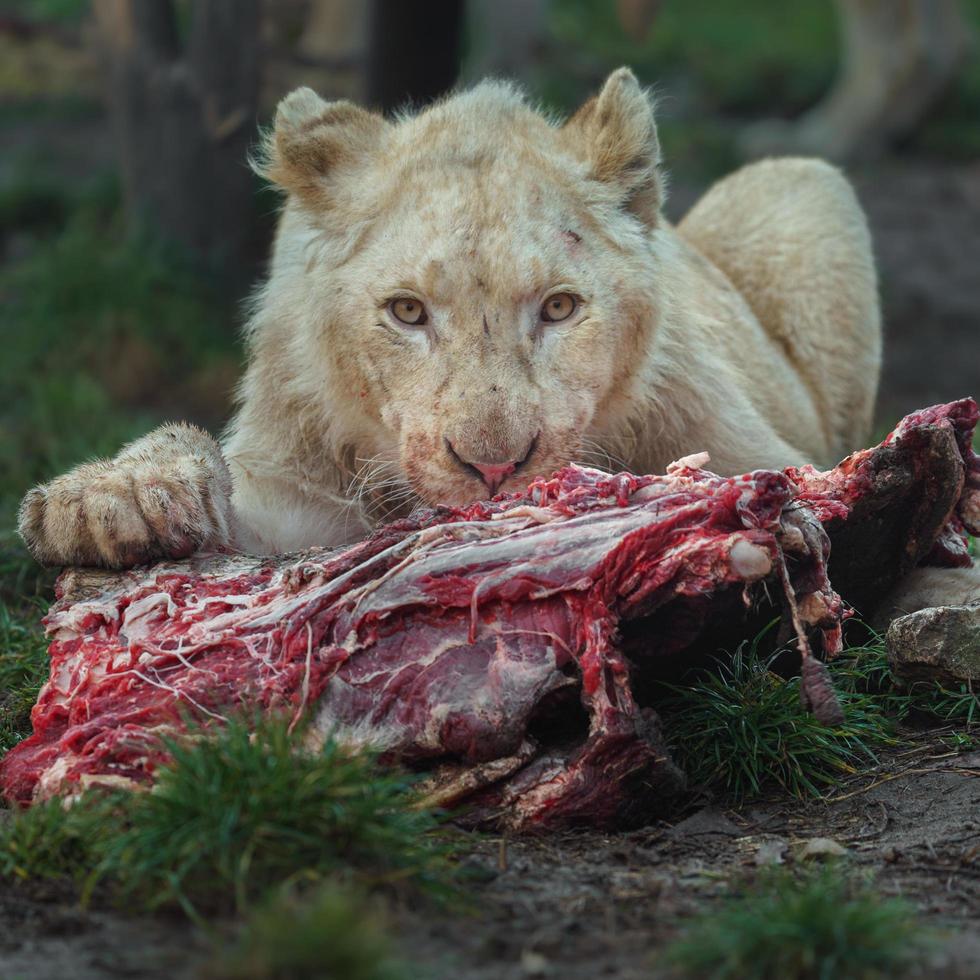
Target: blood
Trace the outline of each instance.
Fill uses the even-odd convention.
[[[524,829],[581,824],[612,826],[649,819],[682,785],[652,708],[638,703],[632,682],[636,666],[620,649],[621,628],[657,622],[644,657],[688,649],[715,612],[750,608],[771,595],[799,638],[803,702],[830,725],[842,717],[827,674],[810,645],[829,657],[840,649],[841,624],[852,612],[828,578],[828,559],[840,546],[855,593],[888,587],[887,565],[896,576],[916,560],[961,561],[967,531],[980,532],[980,461],[971,447],[978,406],[969,398],[908,416],[884,442],[824,472],[807,467],[723,477],[711,473],[703,454],[672,465],[664,475],[611,474],[570,466],[517,492],[459,509],[435,508],[385,526],[352,548],[262,559],[216,556],[108,574],[66,572],[46,621],[52,670],[32,712],[33,733],[0,760],[0,787],[8,800],[21,805],[99,785],[130,786],[150,783],[167,754],[162,736],[179,736],[190,724],[219,725],[234,712],[280,712],[295,726],[298,749],[314,751],[332,736],[429,774],[428,791],[441,802],[465,805],[465,821]],[[879,527],[904,528],[884,539]]]

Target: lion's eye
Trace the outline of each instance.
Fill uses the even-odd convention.
[[[390,313],[399,321],[407,325],[416,326],[424,325],[427,321],[427,315],[424,305],[415,298],[403,297],[390,301],[389,306]]]
[[[541,321],[554,323],[566,320],[574,313],[578,305],[575,297],[568,293],[558,293],[548,298],[542,306],[540,313]]]

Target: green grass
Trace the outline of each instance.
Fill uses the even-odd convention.
[[[866,646],[848,648],[836,664],[835,671],[840,686],[855,694],[868,694],[874,696],[885,712],[900,722],[946,723],[961,726],[967,729],[980,725],[980,692],[973,690],[969,683],[965,682],[952,686],[936,681],[917,681],[910,684],[903,683],[893,676],[888,665],[887,652],[883,638],[879,637]]]
[[[733,656],[719,659],[716,669],[683,686],[673,686],[673,695],[659,705],[674,756],[695,784],[712,785],[735,804],[778,788],[795,797],[819,797],[847,776],[876,763],[881,748],[901,743],[903,724],[956,725],[955,735],[964,746],[973,745],[975,728],[980,725],[980,696],[965,683],[954,687],[923,681],[904,686],[890,671],[884,639],[873,635],[869,644],[851,646],[830,665],[831,676],[846,716],[842,727],[826,728],[799,704],[799,678],[785,678],[771,668],[781,652],[764,653],[769,626],[737,649]]]
[[[34,616],[40,616],[40,610],[30,606],[24,616],[18,616],[4,603],[0,601],[0,757],[30,731],[30,713],[40,688],[48,674],[47,644],[33,620]]]
[[[439,826],[431,812],[413,808],[410,780],[396,770],[381,771],[367,755],[352,754],[331,741],[319,754],[296,753],[297,734],[290,735],[284,721],[261,719],[254,725],[236,721],[200,743],[172,745],[173,764],[159,774],[153,793],[137,796],[128,811],[126,825],[107,842],[103,870],[116,879],[123,893],[151,907],[175,903],[190,911],[197,907],[219,907],[231,901],[240,911],[272,887],[298,876],[305,878],[350,873],[373,885],[396,885],[405,880],[427,886],[438,886],[448,866],[431,833]]]
[[[0,821],[0,881],[73,881],[81,885],[92,869],[100,848],[113,827],[116,808],[112,799],[94,795],[67,809],[59,799],[39,804],[26,811],[2,814],[6,818]]]
[[[877,762],[876,750],[896,741],[894,726],[873,695],[839,686],[839,695],[846,719],[840,727],[830,728],[819,723],[800,703],[799,678],[785,679],[771,669],[775,656],[761,653],[768,628],[738,648],[729,660],[718,660],[717,669],[686,686],[674,686],[674,695],[660,706],[674,756],[695,783],[717,785],[735,803],[756,796],[776,786],[796,797],[819,796],[841,779]]]
[[[937,682],[917,682],[908,689],[908,696],[912,710],[928,714],[938,720],[971,728],[980,725],[980,692],[974,690],[971,684],[965,682],[951,688]]]
[[[287,889],[253,912],[240,927],[238,940],[201,972],[207,980],[293,980],[300,977],[316,980],[405,980],[414,974],[394,959],[382,909],[361,891],[330,882],[314,890],[312,895]]]
[[[909,905],[899,900],[880,898],[872,886],[847,874],[836,862],[815,871],[795,872],[781,868],[762,874],[756,882],[736,887],[720,908],[709,908],[688,926],[684,936],[670,948],[668,958],[683,976],[721,980],[860,980],[903,975],[919,959],[928,942]]]
[[[16,813],[0,826],[0,878],[72,878],[85,896],[96,890],[135,909],[179,908],[199,922],[207,912],[244,911],[284,884],[343,878],[373,889],[413,888],[439,895],[452,879],[450,855],[433,812],[417,807],[410,778],[394,770],[381,771],[369,756],[350,753],[331,742],[319,754],[296,752],[297,739],[278,718],[250,724],[240,721],[170,746],[173,762],[159,771],[153,791],[116,794],[88,793],[67,810],[55,802]]]

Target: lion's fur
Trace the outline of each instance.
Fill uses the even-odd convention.
[[[287,193],[267,281],[257,294],[248,328],[249,364],[238,394],[238,412],[224,440],[242,546],[257,550],[283,550],[356,538],[378,517],[418,501],[459,503],[486,494],[477,477],[450,456],[446,440],[467,460],[518,460],[538,435],[529,463],[503,486],[511,490],[570,461],[612,463],[641,472],[660,471],[677,456],[708,449],[712,468],[723,473],[809,462],[828,464],[866,441],[877,382],[881,346],[877,292],[868,229],[852,190],[837,170],[814,159],[771,160],[749,166],[716,184],[675,229],[660,214],[665,189],[652,104],[631,73],[622,68],[566,123],[537,113],[511,85],[488,81],[415,115],[389,121],[349,103],[327,103],[305,88],[285,98],[256,166]],[[71,473],[24,501],[28,543],[51,561],[61,527],[45,524],[44,509],[55,500],[79,499]],[[406,290],[426,304],[432,319],[424,330],[398,327],[385,310],[390,296]],[[585,300],[569,322],[539,327],[536,312],[548,294],[561,289]],[[173,513],[186,519],[187,509],[176,499]]]
[[[337,506],[366,460],[380,460],[378,472],[434,502],[473,499],[483,488],[446,456],[444,436],[477,457],[515,459],[537,429],[542,429],[532,472],[546,473],[571,459],[594,460],[600,451],[638,471],[660,471],[677,456],[706,448],[720,472],[804,462],[828,463],[864,442],[868,434],[880,360],[878,303],[869,234],[854,193],[836,169],[815,160],[777,160],[749,166],[715,185],[675,230],[660,215],[664,185],[651,104],[630,73],[621,71],[564,126],[545,119],[508,84],[486,82],[420,114],[391,123],[348,104],[327,104],[305,89],[284,100],[261,167],[289,193],[269,274],[250,326],[251,361],[240,391],[240,410],[225,446],[236,479],[236,502],[268,548],[321,541],[328,523],[341,537],[363,533],[358,507]],[[385,297],[403,285],[414,290],[439,315],[439,337],[375,326]],[[527,321],[547,290],[568,286],[588,299],[583,319],[535,339]]]

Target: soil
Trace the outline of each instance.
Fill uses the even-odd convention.
[[[850,865],[872,876],[881,895],[905,897],[918,908],[923,924],[941,933],[920,975],[967,979],[980,976],[980,939],[974,927],[980,916],[980,750],[951,751],[939,732],[921,733],[883,758],[880,766],[843,782],[826,801],[804,803],[777,796],[732,810],[693,795],[675,820],[622,834],[568,833],[541,838],[509,838],[475,833],[463,842],[469,882],[463,907],[395,911],[395,944],[417,975],[448,980],[504,980],[554,976],[570,979],[669,977],[660,955],[690,917],[719,899],[731,882],[769,863],[803,861],[799,849],[811,838],[829,838],[846,849]],[[82,911],[49,888],[0,887],[0,977],[27,980],[194,977],[208,956],[204,941],[180,921],[129,917],[107,910]]]
[[[102,910],[83,910],[55,885],[17,885],[1,884],[0,889],[0,979],[5,980],[101,980],[105,978],[138,978],[142,980],[167,980],[194,976],[197,966],[208,956],[205,943],[186,922],[146,917],[137,919]]]
[[[810,838],[830,838],[845,848],[854,867],[872,873],[880,894],[905,896],[918,907],[924,924],[951,933],[930,958],[926,975],[971,978],[980,975],[980,939],[973,928],[980,913],[980,752],[955,755],[933,735],[895,754],[878,769],[843,783],[829,800],[805,804],[780,797],[735,810],[695,803],[681,820],[621,835],[575,834],[540,840],[482,840],[475,846],[472,861],[494,877],[473,896],[480,912],[468,918],[414,923],[408,948],[418,957],[436,966],[435,975],[480,980],[552,976],[573,980],[601,977],[652,979],[671,975],[658,954],[683,928],[685,919],[717,900],[733,877],[746,876],[765,863],[800,861],[799,848]]]

